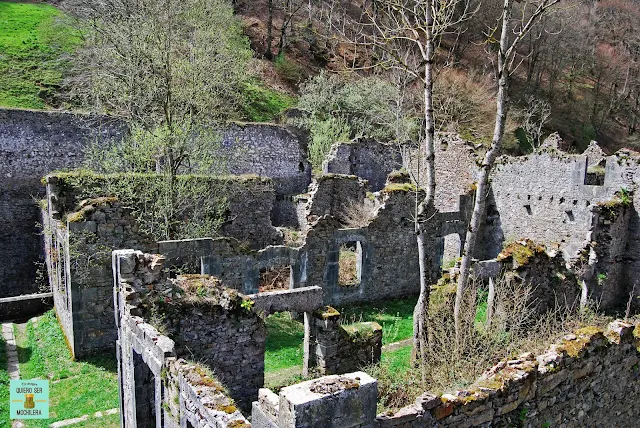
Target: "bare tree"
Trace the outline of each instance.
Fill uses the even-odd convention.
[[[466,236],[457,288],[454,310],[454,319],[457,338],[461,330],[460,313],[464,290],[468,281],[472,259],[476,246],[478,232],[480,225],[484,219],[489,187],[489,176],[496,159],[501,150],[507,116],[510,104],[508,96],[510,77],[518,66],[516,51],[518,46],[531,30],[537,21],[555,5],[561,0],[540,0],[527,2],[533,9],[528,16],[523,15],[514,22],[513,17],[514,0],[504,0],[502,13],[499,46],[497,57],[497,74],[498,90],[496,98],[496,115],[494,133],[491,146],[485,155],[482,163],[475,196],[474,206],[470,223]],[[493,34],[489,34],[489,40],[495,40]]]
[[[525,105],[520,115],[521,122],[521,126],[525,134],[528,143],[533,151],[535,151],[540,147],[543,129],[551,114],[551,108],[548,102],[533,95],[530,95],[526,97]]]
[[[350,2],[341,2],[336,0],[329,2],[325,15],[332,24],[332,28],[353,48],[353,63],[347,65],[353,68],[358,49],[378,59],[373,64],[360,67],[377,67],[385,69],[398,69],[409,75],[421,84],[423,93],[423,107],[424,129],[421,138],[425,157],[426,195],[417,208],[415,227],[417,241],[420,271],[420,294],[414,312],[414,347],[417,359],[421,360],[426,357],[426,327],[429,287],[427,280],[427,266],[423,228],[423,223],[434,214],[435,180],[435,155],[434,144],[435,126],[433,104],[433,84],[435,48],[441,36],[451,30],[460,22],[469,16],[468,0],[365,0],[361,7],[357,8]]]

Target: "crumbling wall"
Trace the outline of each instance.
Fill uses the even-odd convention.
[[[322,375],[343,374],[356,371],[380,361],[382,345],[382,327],[376,322],[353,323],[346,326],[340,325],[340,313],[331,307],[326,307],[313,312],[313,319],[310,325],[310,341],[315,345],[311,347],[307,369],[314,368]]]
[[[275,226],[297,226],[297,218],[293,196],[304,192],[311,181],[311,166],[308,160],[306,138],[292,128],[271,124],[245,124],[237,123],[229,126],[223,134],[223,148],[232,154],[229,161],[229,172],[233,174],[254,174],[272,178],[275,186],[275,197],[271,214],[271,220]]]
[[[37,292],[36,277],[36,263],[42,260],[42,250],[37,223],[41,222],[39,206],[33,201],[42,198],[44,189],[40,182],[41,177],[53,170],[81,166],[84,143],[95,138],[109,139],[121,137],[122,128],[118,124],[104,118],[56,112],[42,112],[6,109],[0,109],[0,194],[0,258],[4,261],[0,267],[0,297],[13,296]]]
[[[629,221],[633,210],[629,196],[623,196],[628,199],[624,201],[617,197],[608,202],[596,204],[593,209],[591,240],[589,247],[593,250],[589,253],[595,255],[595,260],[588,260],[594,265],[588,283],[588,295],[594,300],[600,302],[601,309],[605,310],[625,308],[626,304],[630,297],[626,279],[625,255],[627,246],[627,237],[629,229]]]
[[[51,289],[53,293],[55,307],[68,343],[75,357],[79,358],[98,351],[112,350],[117,336],[113,318],[113,277],[111,271],[111,250],[135,245],[149,251],[154,251],[158,245],[146,235],[137,232],[136,221],[119,201],[112,198],[98,198],[86,202],[83,208],[83,216],[75,221],[61,221],[53,210],[43,211],[45,221],[45,251]],[[54,196],[53,186],[49,186],[49,198]]]
[[[333,217],[322,217],[312,225],[307,235],[305,244],[300,250],[300,257],[306,267],[306,277],[299,283],[309,285],[322,284],[325,297],[324,304],[339,306],[350,302],[383,300],[389,298],[412,295],[418,292],[419,277],[418,262],[415,253],[416,243],[413,228],[412,214],[414,209],[413,186],[407,184],[389,186],[381,192],[382,203],[367,226],[359,228],[346,228]],[[356,248],[358,268],[358,282],[344,286],[339,283],[339,270],[341,246],[355,244]]]
[[[0,177],[0,222],[6,227],[0,228],[0,257],[5,261],[0,268],[0,297],[36,292],[35,277],[35,263],[41,260],[42,249],[36,225],[41,221],[38,207],[34,200],[40,199],[46,192],[39,179],[55,170],[77,168],[82,166],[84,149],[88,142],[120,139],[126,132],[125,126],[119,120],[104,116],[95,116],[71,113],[0,109]],[[275,225],[296,225],[297,218],[292,196],[304,192],[311,179],[311,169],[306,158],[306,142],[303,136],[279,125],[265,124],[235,124],[222,132],[223,147],[228,148],[228,167],[233,174],[255,174],[274,177],[275,190],[270,203],[245,208],[263,210],[268,209],[268,215]]]
[[[497,268],[499,272],[495,277],[500,277],[495,287],[507,287],[516,283],[518,288],[522,287],[526,292],[527,301],[523,303],[531,312],[542,315],[556,308],[564,306],[570,309],[578,307],[580,299],[580,289],[578,281],[573,272],[566,268],[564,258],[556,251],[547,252],[545,246],[527,239],[508,244],[495,260],[502,265]],[[485,260],[486,271],[497,269]],[[482,275],[482,265],[478,272]],[[500,312],[500,306],[494,310]]]
[[[426,186],[426,176],[424,169],[426,163],[423,148],[409,145],[403,147],[393,144],[386,144],[375,141],[363,139],[345,143],[334,144],[323,165],[323,173],[354,175],[367,180],[373,192],[384,189],[388,175],[393,171],[401,169],[403,166],[411,170],[412,176],[422,188]],[[475,147],[454,133],[437,133],[435,143],[436,188],[435,205],[440,212],[457,211],[461,208],[458,204],[460,195],[467,194],[473,183],[477,180],[478,168]]]
[[[130,208],[126,207],[115,197],[108,195],[91,199],[81,199],[89,190],[74,187],[62,176],[47,176],[47,209],[43,216],[45,220],[45,250],[51,288],[54,294],[54,301],[70,346],[76,357],[81,357],[93,352],[112,349],[117,332],[113,322],[112,283],[110,252],[115,249],[136,247],[151,252],[158,252],[160,247],[169,253],[172,266],[199,272],[200,259],[214,246],[212,240],[199,240],[188,243],[181,241],[171,241],[159,243],[141,231],[138,221],[132,214]],[[237,186],[247,192],[231,187],[229,201],[229,215],[232,220],[223,229],[243,239],[253,239],[254,244],[259,245],[279,239],[280,235],[270,222],[270,205],[272,188],[267,180],[257,179],[253,181],[240,178]]]
[[[500,217],[500,223],[494,227],[487,226],[487,234],[500,234],[505,242],[525,238],[551,245],[555,245],[565,253],[567,258],[572,257],[582,248],[591,226],[591,209],[594,204],[611,199],[620,188],[610,164],[616,162],[614,157],[607,158],[607,172],[603,185],[585,185],[588,166],[588,157],[584,155],[570,155],[557,150],[557,141],[551,137],[539,152],[521,157],[503,157],[498,160],[492,175],[492,189],[496,207]],[[488,256],[495,257],[501,248],[487,249]]]
[[[414,403],[395,412],[387,412],[374,418],[376,382],[364,373],[352,373],[342,376],[329,376],[281,389],[279,396],[267,390],[260,390],[259,399],[253,406],[253,419],[259,427],[283,428],[328,426],[322,415],[337,415],[333,426],[337,428],[356,426],[417,428],[422,427],[518,426],[533,427],[558,426],[635,426],[640,409],[640,389],[638,385],[638,365],[640,361],[640,347],[639,327],[619,321],[610,324],[606,331],[591,327],[583,328],[564,337],[560,343],[553,345],[539,355],[528,353],[508,361],[503,361],[485,372],[477,381],[467,388],[444,394],[423,393]]]
[[[198,408],[206,407],[218,411],[219,416],[228,420],[241,416],[233,403],[227,400],[224,406],[217,401],[210,401],[196,394],[184,385],[185,381],[200,391],[204,385],[213,388],[207,391],[219,395],[226,388],[239,407],[249,408],[251,402],[257,398],[258,389],[263,385],[265,324],[252,308],[252,302],[234,291],[221,286],[217,279],[200,275],[187,275],[169,281],[163,271],[164,257],[131,250],[120,250],[113,253],[115,284],[116,319],[118,324],[118,350],[122,369],[121,384],[131,384],[130,368],[131,352],[140,354],[155,376],[156,383],[169,381],[162,379],[162,370],[173,364],[182,363],[167,360],[171,357],[193,359],[206,365],[208,371],[197,370],[197,367],[171,369],[182,373],[177,380],[180,393],[187,402],[180,405],[180,415],[202,415]],[[155,400],[157,406],[175,395],[176,384],[166,393],[158,387]],[[215,371],[216,382],[194,381],[191,375],[194,371],[201,376]],[[128,409],[136,407],[127,402],[125,393],[124,406]],[[134,394],[128,401],[137,400]]]
[[[365,210],[372,210],[372,207],[367,207],[365,203],[370,202],[366,197],[368,185],[367,181],[355,176],[338,174],[323,174],[316,178],[309,188],[309,191],[305,199],[304,207],[299,211],[301,215],[298,223],[303,226],[303,231],[307,228],[309,223],[313,223],[323,216],[328,215],[332,216],[344,224],[356,221],[367,222],[367,218],[353,218],[360,216],[357,214],[364,214]]]
[[[337,143],[333,145],[323,164],[323,174],[330,174],[354,175],[367,180],[372,191],[378,191],[384,188],[389,173],[402,167],[402,159],[399,147],[393,144],[387,144],[367,139],[360,139],[345,143]]]
[[[406,407],[392,415],[379,415],[377,421],[380,427],[506,426],[635,426],[640,407],[638,399],[640,395],[637,379],[637,365],[640,360],[638,349],[640,342],[634,332],[634,326],[619,321],[611,324],[605,333],[596,328],[585,328],[565,337],[560,344],[551,346],[547,351],[537,356],[525,354],[516,359],[500,363],[486,372],[481,378],[468,388],[449,394],[435,395],[427,393],[419,397],[414,405]]]

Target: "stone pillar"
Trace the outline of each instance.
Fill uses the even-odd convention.
[[[340,317],[340,313],[329,305],[312,313],[313,320],[311,330],[311,339],[310,348],[315,357],[309,357],[309,361],[314,360],[315,366],[318,370],[320,374],[332,374],[337,372],[339,362],[338,349],[340,338],[339,323]]]
[[[260,390],[259,400],[253,404],[252,425],[259,428],[280,428],[369,427],[375,426],[377,394],[377,381],[362,371],[347,374],[328,376],[283,388],[277,396],[269,390]]]

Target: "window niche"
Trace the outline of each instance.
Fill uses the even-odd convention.
[[[589,165],[589,161],[587,158],[586,164],[586,168],[584,184],[587,185],[602,186],[604,185],[606,168],[605,170],[606,161],[604,159],[598,163],[593,165]]]
[[[442,263],[441,269],[446,269],[454,267],[461,254],[461,239],[459,233],[454,233],[444,236],[443,241],[444,241]]]
[[[362,279],[362,246],[360,241],[350,241],[342,244],[340,247],[338,263],[338,285],[342,287],[354,287],[360,284]]]
[[[259,282],[258,288],[259,292],[264,292],[282,290],[287,290],[292,288],[293,279],[292,274],[292,269],[291,265],[279,265],[275,266],[271,266],[260,269]]]

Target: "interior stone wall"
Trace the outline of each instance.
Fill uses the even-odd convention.
[[[252,401],[257,399],[258,389],[263,386],[264,366],[264,349],[266,330],[264,322],[252,308],[240,306],[245,297],[232,290],[218,286],[215,296],[208,298],[188,294],[197,292],[190,289],[204,279],[200,275],[180,277],[176,280],[189,282],[184,288],[169,280],[163,270],[164,257],[131,250],[113,251],[115,313],[118,330],[118,349],[120,368],[120,383],[123,399],[125,426],[136,426],[132,412],[138,397],[130,392],[135,385],[131,368],[135,359],[133,353],[140,355],[154,376],[157,386],[155,396],[156,416],[169,411],[175,420],[179,414],[181,423],[184,415],[210,417],[224,423],[243,418],[237,407],[248,410]],[[162,406],[176,395],[180,396],[180,409],[175,404]],[[195,410],[204,406],[210,408],[204,415]],[[196,381],[203,377],[213,378],[213,372],[216,378],[202,383]],[[171,300],[158,303],[158,295]],[[183,367],[185,363],[180,358],[196,362]],[[209,400],[206,394],[223,396]],[[211,407],[206,404],[212,402],[218,405]],[[201,392],[191,391],[188,385]]]
[[[36,292],[36,262],[42,262],[42,247],[37,224],[41,222],[39,208],[36,202],[46,193],[40,179],[53,171],[81,167],[83,160],[83,151],[88,142],[120,139],[126,132],[125,126],[119,121],[109,117],[69,113],[6,109],[0,109],[0,215],[0,221],[5,227],[0,228],[0,256],[4,262],[0,267],[0,298]],[[304,192],[311,179],[311,169],[306,158],[306,138],[294,129],[271,124],[234,124],[222,132],[223,145],[229,155],[229,170],[235,174],[254,174],[274,178],[275,190],[267,209],[274,225],[297,225],[297,218],[292,196]],[[250,209],[265,209],[257,206]]]

